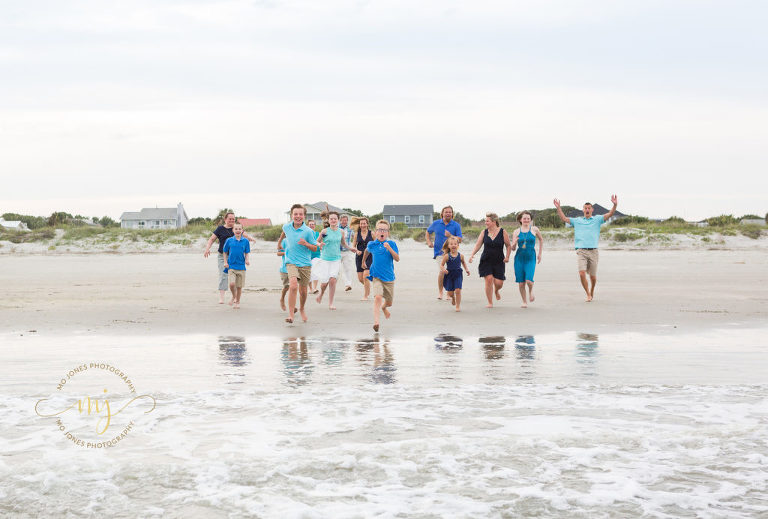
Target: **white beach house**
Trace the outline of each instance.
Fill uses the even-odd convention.
[[[181,202],[174,208],[144,208],[137,212],[125,212],[120,216],[121,228],[138,229],[169,229],[185,227],[189,220]]]

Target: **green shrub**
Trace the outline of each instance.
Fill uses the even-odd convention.
[[[706,221],[709,226],[719,227],[738,224],[740,222],[734,216],[729,214],[730,215],[722,215],[714,217],[708,218]]]
[[[618,242],[623,242],[634,241],[642,238],[644,236],[640,233],[626,232],[619,232],[611,234],[611,239]]]
[[[282,226],[278,225],[265,228],[262,232],[262,238],[266,241],[277,241],[280,236],[282,232]]]
[[[753,239],[759,239],[762,235],[762,230],[759,226],[753,225],[744,225],[740,230],[742,235],[746,236]]]
[[[65,240],[80,240],[93,237],[102,234],[106,232],[106,229],[102,227],[70,227],[66,229],[63,238]]]

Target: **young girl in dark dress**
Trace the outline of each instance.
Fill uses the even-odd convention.
[[[369,255],[364,265],[362,262],[363,253],[366,249],[368,242],[373,241],[373,236],[369,229],[369,223],[367,218],[363,217],[357,221],[358,230],[357,228],[355,243],[357,251],[356,254],[356,267],[358,279],[364,287],[364,295],[360,301],[365,301],[369,299],[370,293],[370,281],[367,279],[373,258],[372,255]],[[353,221],[352,226],[356,223]]]
[[[460,312],[461,294],[463,279],[462,266],[469,277],[470,272],[465,262],[464,256],[458,252],[459,244],[457,237],[451,236],[445,242],[443,246],[443,256],[441,266],[442,271],[444,275],[443,280],[443,286],[455,307],[456,312]]]
[[[486,229],[478,238],[469,260],[470,264],[479,249],[483,247],[479,268],[479,274],[485,281],[485,289],[488,302],[486,308],[493,308],[493,292],[497,300],[501,299],[500,293],[505,277],[505,265],[509,260],[512,248],[508,233],[500,225],[498,216],[494,213],[487,213],[485,220]],[[503,253],[506,246],[506,255]]]

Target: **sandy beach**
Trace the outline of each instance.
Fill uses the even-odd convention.
[[[482,282],[477,276],[477,258],[464,282],[462,313],[456,313],[448,302],[437,300],[435,267],[425,246],[410,240],[401,243],[401,261],[396,266],[397,283],[392,319],[383,323],[381,333],[389,337],[454,333],[497,335],[567,331],[642,331],[646,333],[738,325],[759,326],[767,321],[768,256],[764,250],[624,250],[602,249],[595,302],[586,304],[577,278],[575,253],[565,248],[546,250],[536,273],[536,302],[523,310],[510,263],[501,300],[494,309],[486,309]],[[278,304],[280,286],[278,257],[269,251],[275,245],[263,241],[252,255],[240,311],[217,303],[215,256],[206,259],[193,248],[185,252],[121,254],[8,254],[0,256],[0,283],[3,287],[0,330],[7,334],[170,334],[193,333],[280,336],[303,334],[318,336],[356,337],[371,333],[371,303],[359,301],[363,288],[355,281],[352,291],[338,293],[335,312],[311,299],[307,303],[309,322],[287,325]]]

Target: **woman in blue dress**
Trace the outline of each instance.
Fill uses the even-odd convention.
[[[514,231],[512,238],[512,249],[517,249],[514,259],[514,265],[515,277],[518,284],[522,300],[522,308],[527,308],[529,301],[534,303],[535,297],[533,293],[534,275],[536,266],[541,260],[543,245],[543,238],[538,228],[532,224],[532,214],[528,211],[523,211],[516,216],[520,227]],[[535,249],[538,238],[538,254]],[[526,286],[529,291],[526,295]]]

